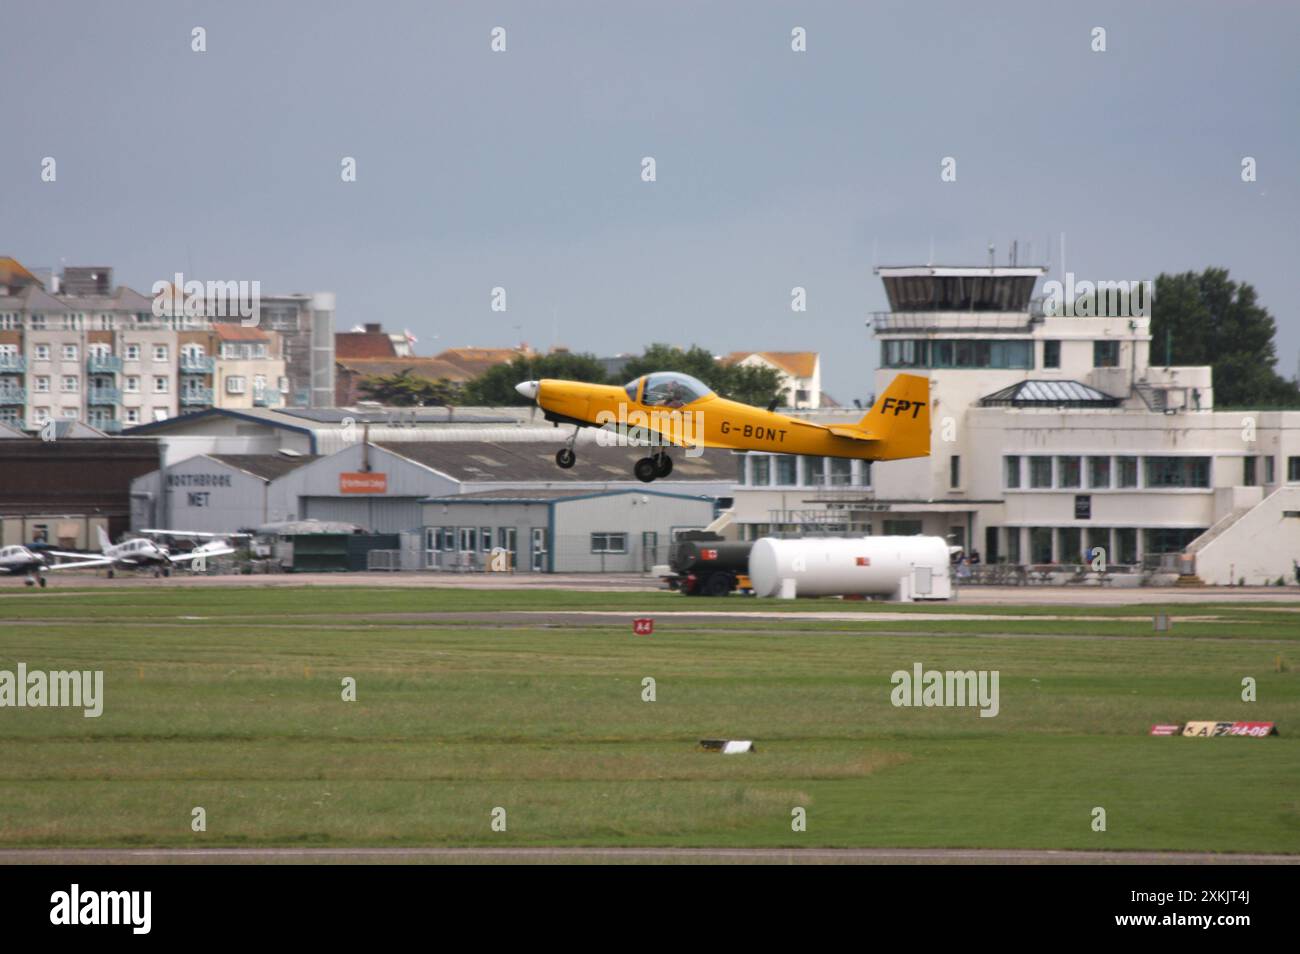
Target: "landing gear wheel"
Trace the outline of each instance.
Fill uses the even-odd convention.
[[[29,578],[25,579],[25,586],[32,587],[36,581],[34,579],[29,577]]]
[[[563,469],[569,469],[573,467],[576,462],[576,454],[571,448],[565,447],[556,452],[555,459],[557,465]]]
[[[44,589],[47,585],[47,581],[46,578],[42,576],[38,580],[39,586]]]
[[[154,569],[152,576],[156,579],[161,577],[161,571],[158,569]]]
[[[634,474],[638,480],[648,483],[653,481],[656,477],[658,470],[658,466],[656,462],[653,458],[647,457],[638,460],[634,466]]]
[[[114,569],[108,569],[106,573],[107,578],[111,579],[114,578]]]
[[[169,577],[171,572],[170,567],[165,567],[160,571],[164,577]]]
[[[656,478],[664,478],[671,474],[673,468],[673,464],[670,457],[667,453],[661,452],[655,456],[656,468],[655,474]]]

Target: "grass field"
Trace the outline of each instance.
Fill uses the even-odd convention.
[[[426,589],[187,589],[153,587],[56,595],[22,592],[0,599],[0,669],[103,669],[106,699],[100,719],[67,709],[0,709],[0,846],[498,845],[844,846],[1123,849],[1300,853],[1300,695],[1293,666],[1300,654],[1300,605],[1177,605],[1172,635],[1152,634],[1152,607],[916,607],[909,613],[989,615],[995,619],[872,620],[873,613],[907,608],[828,601],[689,601],[679,595]],[[999,670],[1000,714],[981,719],[975,709],[894,708],[889,674],[918,662],[928,669]],[[627,622],[481,614],[532,610],[553,613],[596,609],[659,613],[703,609],[861,612],[861,620],[679,620],[660,615],[653,637],[634,637]],[[1150,738],[1150,724],[1196,719],[1276,721],[1284,734],[1266,739]],[[755,739],[756,754],[728,757],[696,750],[704,737]],[[1258,702],[1240,701],[1244,676],[1258,680]],[[207,831],[190,831],[193,807],[206,809]],[[807,809],[807,831],[791,831],[793,808]],[[343,678],[356,679],[357,702],[341,700]],[[489,827],[495,807],[507,809],[507,831]],[[1107,831],[1092,831],[1093,807],[1106,809]],[[641,701],[645,677],[655,679],[656,702]]]

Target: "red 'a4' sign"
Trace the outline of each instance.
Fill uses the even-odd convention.
[[[654,622],[653,618],[637,618],[633,620],[633,631],[635,635],[649,635],[653,633],[654,626]]]

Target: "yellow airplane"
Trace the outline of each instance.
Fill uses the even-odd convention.
[[[684,447],[690,457],[707,447],[865,460],[889,460],[929,456],[930,450],[929,379],[900,373],[861,420],[854,424],[824,425],[774,412],[775,402],[765,410],[719,397],[697,379],[677,372],[660,372],[640,377],[622,387],[552,379],[520,382],[515,390],[536,402],[550,422],[576,425],[573,436],[556,455],[557,466],[567,470],[577,462],[574,447],[579,427],[598,427],[618,433],[630,443],[647,444],[656,448],[652,455],[638,460],[633,469],[637,478],[645,483],[672,473],[672,462],[665,447]]]

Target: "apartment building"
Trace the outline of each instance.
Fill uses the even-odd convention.
[[[110,434],[130,426],[159,421],[208,407],[328,406],[333,398],[333,302],[330,293],[263,297],[262,324],[250,329],[236,321],[181,314],[155,314],[152,299],[126,286],[114,286],[111,267],[67,267],[60,276],[27,269],[13,258],[0,258],[0,421],[30,431],[52,421],[81,421]]]

